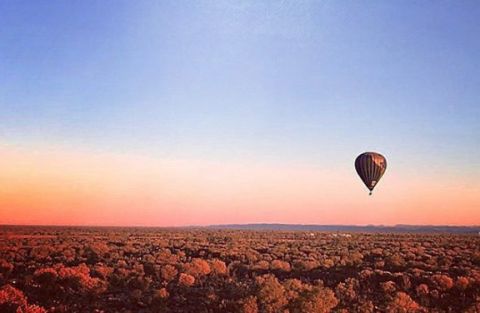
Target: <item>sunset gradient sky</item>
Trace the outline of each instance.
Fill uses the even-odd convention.
[[[168,226],[266,222],[332,224],[433,224],[480,225],[480,4],[476,1],[446,2],[375,1],[362,2],[328,1],[49,1],[0,1],[0,224],[44,224]],[[388,157],[388,170],[371,198],[355,172],[353,159],[363,151],[377,151]]]

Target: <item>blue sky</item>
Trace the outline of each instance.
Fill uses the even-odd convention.
[[[381,151],[399,167],[422,169],[428,164],[439,170],[451,171],[461,179],[478,175],[480,155],[480,4],[475,1],[424,1],[375,1],[361,2],[337,1],[1,1],[0,9],[0,137],[7,143],[22,145],[51,143],[172,158],[193,158],[227,160],[252,159],[262,162],[299,163],[339,166],[349,165],[357,154],[366,150]]]

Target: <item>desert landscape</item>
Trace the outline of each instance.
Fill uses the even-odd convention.
[[[480,1],[192,0],[97,0],[79,1],[3,0],[0,9],[0,313],[480,313]]]
[[[52,227],[2,226],[0,241],[0,312],[32,313],[51,312],[240,312],[246,313],[265,312],[480,312],[480,236],[469,234],[419,234],[225,230],[195,229]]]

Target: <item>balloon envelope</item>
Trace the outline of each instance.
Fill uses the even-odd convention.
[[[385,157],[378,153],[374,152],[366,152],[361,154],[356,158],[355,163],[355,167],[358,174],[364,183],[370,191],[370,194],[377,184],[383,175],[386,169],[387,163]]]

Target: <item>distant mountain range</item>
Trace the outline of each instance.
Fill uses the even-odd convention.
[[[400,224],[392,226],[378,225],[329,225],[307,224],[291,224],[269,223],[258,223],[254,224],[230,224],[201,226],[197,225],[168,227],[142,226],[79,226],[30,225],[4,225],[0,224],[0,231],[12,231],[22,229],[36,229],[38,228],[59,231],[66,229],[73,230],[94,228],[92,229],[147,229],[151,230],[160,229],[215,229],[238,230],[269,231],[312,231],[335,232],[352,232],[375,233],[439,233],[462,234],[471,234],[480,235],[480,225],[474,226],[460,226],[438,225],[410,225]]]
[[[441,233],[464,234],[480,234],[480,226],[468,226],[428,225],[403,225],[401,224],[393,226],[373,225],[358,226],[354,225],[326,225],[304,224],[274,224],[263,223],[259,224],[235,224],[215,225],[207,226],[207,228],[214,229],[227,229],[250,230],[300,231],[317,231],[340,232],[361,232],[406,233]]]

